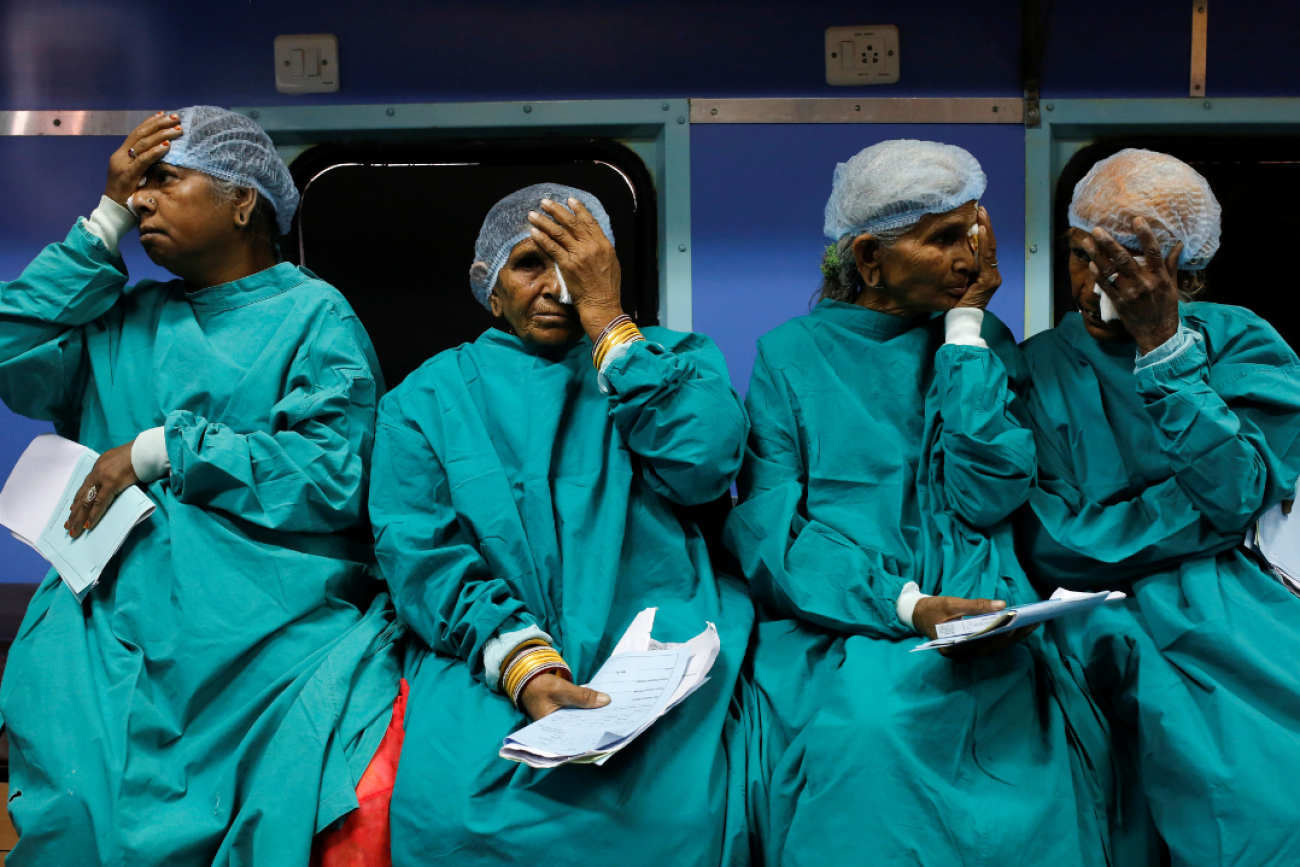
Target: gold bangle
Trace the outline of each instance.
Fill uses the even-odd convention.
[[[531,654],[518,665],[512,667],[507,678],[504,692],[515,700],[524,682],[540,670],[544,668],[550,668],[567,667],[562,658],[553,649],[549,648],[538,653]]]
[[[594,362],[597,370],[601,369],[610,350],[616,346],[645,339],[638,328],[632,323],[627,323],[609,334],[598,348]]]
[[[559,655],[549,646],[532,648],[518,655],[507,669],[502,681],[505,692],[510,693],[522,674],[543,660],[559,659]]]
[[[546,647],[551,646],[544,639],[538,638],[531,638],[523,641],[518,644],[503,661],[500,670],[498,677],[499,684],[504,680],[505,674],[514,662],[526,648],[539,646]]]
[[[536,656],[553,652],[549,646],[544,647],[530,647],[518,654],[511,663],[502,678],[503,689],[508,687],[513,679],[517,676],[519,671],[529,666]]]

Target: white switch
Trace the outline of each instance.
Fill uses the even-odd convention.
[[[274,52],[277,90],[282,93],[317,93],[338,91],[340,83],[338,39],[332,34],[278,35],[274,41]]]
[[[896,83],[899,79],[900,69],[899,35],[897,27],[890,25],[830,27],[825,31],[824,56],[827,83],[833,85],[864,85]]]

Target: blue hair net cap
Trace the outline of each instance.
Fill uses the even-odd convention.
[[[576,188],[554,183],[541,183],[518,190],[497,202],[487,214],[475,245],[475,265],[470,272],[472,290],[476,299],[490,309],[489,297],[500,273],[515,246],[530,235],[531,224],[528,220],[528,212],[533,211],[541,212],[541,199],[548,199],[567,209],[567,199],[574,198],[581,202],[593,216],[611,244],[615,243],[609,217],[601,202],[592,194]],[[486,264],[486,269],[478,267],[478,263]]]
[[[171,143],[169,151],[161,161],[175,166],[193,169],[240,186],[254,188],[274,207],[279,234],[287,234],[299,202],[299,195],[288,169],[265,131],[249,118],[219,107],[209,106],[193,106],[169,113],[178,115],[183,134]]]
[[[1184,244],[1177,267],[1182,270],[1201,270],[1209,264],[1220,244],[1221,208],[1205,178],[1184,162],[1166,154],[1147,150],[1128,148],[1096,163],[1075,187],[1068,214],[1069,226],[1089,232],[1099,226],[1105,229],[1124,247],[1137,250],[1140,246],[1132,223],[1138,217],[1145,218],[1162,248],[1163,255],[1168,256],[1179,241]]]
[[[911,226],[927,214],[947,212],[967,202],[980,199],[986,188],[987,179],[978,162],[969,152],[957,146],[919,140],[891,140],[868,147],[835,169],[832,191],[825,209],[825,235],[835,241],[845,236]]]

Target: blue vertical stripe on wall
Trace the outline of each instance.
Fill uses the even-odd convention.
[[[811,297],[820,284],[820,257],[829,240],[822,235],[824,205],[829,195],[834,166],[875,142],[899,138],[927,139],[963,146],[979,160],[990,181],[984,200],[994,225],[1004,283],[990,307],[1020,338],[1024,330],[1024,165],[1023,128],[1012,125],[771,125],[697,125],[692,127],[693,320],[695,329],[713,337],[727,358],[733,382],[742,394],[746,391],[755,353],[755,339],[788,319],[808,312]]]

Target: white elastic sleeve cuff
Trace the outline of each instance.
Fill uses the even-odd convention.
[[[149,484],[171,473],[171,466],[165,442],[164,428],[160,426],[144,431],[137,436],[131,448],[131,459],[136,475],[142,483]]]
[[[102,240],[110,252],[114,254],[118,252],[121,239],[136,225],[136,218],[131,212],[106,196],[101,196],[101,200],[97,208],[85,222],[86,229]]]
[[[484,668],[484,677],[491,690],[500,691],[501,668],[506,659],[525,641],[532,639],[540,639],[550,643],[552,638],[535,625],[530,625],[522,629],[499,635],[489,640],[484,646],[483,652]]]
[[[916,582],[909,582],[904,585],[897,600],[896,610],[899,620],[909,628],[914,628],[912,617],[916,606],[920,599],[927,598],[930,594],[922,594]]]
[[[610,348],[606,353],[602,364],[597,373],[598,386],[603,394],[609,395],[612,389],[606,372],[610,365],[628,352],[637,341],[629,341]]]
[[[984,316],[984,310],[980,308],[970,307],[950,309],[945,316],[945,343],[950,344],[963,345],[987,348],[987,344],[981,336],[981,329]]]

